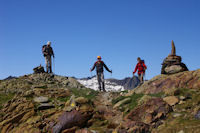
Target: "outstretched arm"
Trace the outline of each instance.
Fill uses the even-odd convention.
[[[90,70],[91,71],[93,71],[95,68],[96,64],[96,62]]]
[[[138,65],[136,65],[135,69],[133,73],[133,74],[136,73],[137,69],[138,69]]]
[[[103,65],[108,72],[112,73],[111,69],[110,71],[109,69],[105,64],[104,62]]]

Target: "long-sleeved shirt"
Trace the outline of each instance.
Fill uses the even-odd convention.
[[[142,73],[145,73],[145,71],[147,68],[147,67],[144,62],[141,62],[137,63],[137,64],[133,73],[135,73],[137,70],[139,75]]]
[[[92,72],[95,68],[96,66],[96,72],[99,73],[103,73],[104,69],[102,68],[104,68],[109,72],[111,72],[108,67],[107,67],[103,61],[99,61],[95,62],[95,63],[92,68],[91,70]]]
[[[46,46],[44,52],[44,56],[51,55],[49,56],[54,56],[54,54],[53,50],[51,46]]]

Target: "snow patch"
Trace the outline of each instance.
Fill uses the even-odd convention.
[[[96,77],[94,77],[90,79],[79,79],[78,82],[85,86],[85,87],[96,90],[100,90],[98,88],[98,82]],[[119,85],[116,84],[116,83],[108,81],[105,79],[105,87],[106,91],[123,91],[125,90],[123,86]]]

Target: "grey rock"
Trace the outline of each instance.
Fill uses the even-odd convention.
[[[115,104],[113,108],[115,109],[119,107],[123,104],[131,100],[131,98],[124,98],[126,99],[122,100]]]
[[[196,119],[200,120],[200,109],[195,116],[195,120]]]
[[[173,116],[173,117],[177,118],[175,117],[179,117],[183,114],[178,113],[174,113]]]
[[[50,103],[42,103],[38,106],[38,110],[44,110],[54,108],[55,106]]]
[[[168,66],[165,68],[165,72],[169,74],[172,74],[177,73],[182,71],[182,67],[179,65],[171,65],[173,66]]]
[[[47,103],[49,101],[48,97],[47,97],[39,96],[41,97],[37,97],[33,99],[35,101],[33,102],[42,103]]]
[[[178,97],[181,99],[179,100],[185,100],[187,98],[183,96]]]

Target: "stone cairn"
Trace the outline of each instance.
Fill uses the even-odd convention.
[[[162,67],[161,74],[173,74],[185,71],[189,71],[188,70],[187,66],[183,63],[182,64],[182,60],[181,56],[177,56],[176,54],[176,50],[175,45],[172,39],[172,50],[170,55],[167,55],[169,56],[165,58],[162,64]]]
[[[33,69],[35,75],[36,74],[41,73],[45,73],[43,65],[42,67],[40,63],[40,66],[36,67]]]

